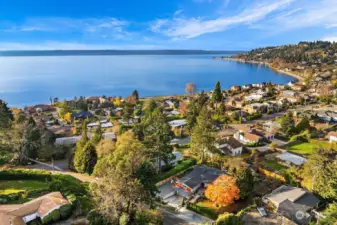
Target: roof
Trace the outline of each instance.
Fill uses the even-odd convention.
[[[243,134],[244,138],[249,140],[252,141],[258,141],[262,138],[261,137],[255,134],[247,132],[243,132]]]
[[[42,218],[61,206],[69,203],[67,199],[64,198],[60,192],[53,192],[23,204],[11,205],[0,205],[0,217],[1,225],[25,225],[24,218],[26,216],[33,215],[31,214],[37,213]]]
[[[223,174],[223,172],[215,168],[213,168],[201,165],[196,167],[189,173],[180,179],[180,183],[182,183],[189,187],[189,188],[193,189],[198,186],[202,184],[203,183],[207,183],[205,184],[211,183],[219,176],[222,174]]]
[[[81,112],[75,113],[75,112],[71,114],[72,119],[83,119],[89,117],[93,117],[93,114],[89,112]]]
[[[337,132],[329,132],[328,134],[329,138],[331,136],[337,137]]]
[[[244,146],[240,143],[242,142],[237,141],[235,138],[231,137],[227,137],[225,141],[225,143],[226,143],[234,149],[239,148]]]
[[[183,126],[187,124],[187,120],[185,119],[181,119],[179,120],[175,120],[168,122],[169,125],[174,128],[177,127]]]
[[[319,199],[314,195],[306,190],[302,188],[295,187],[283,185],[276,189],[270,194],[264,197],[264,199],[268,199],[270,201],[278,208],[281,204],[282,203],[287,200],[291,202],[296,204],[301,205],[301,207],[305,212],[311,209],[316,206],[319,202]]]
[[[295,165],[300,166],[308,161],[307,160],[307,159],[303,157],[287,152],[285,152],[281,154],[276,157],[278,158],[285,161],[295,164]]]
[[[294,203],[289,200],[285,200],[285,201],[281,203],[277,211],[278,213],[287,218],[297,223],[298,224],[307,224],[310,220],[311,216],[307,213],[308,209],[306,207],[296,203]]]

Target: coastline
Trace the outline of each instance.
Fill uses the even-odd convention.
[[[268,67],[269,69],[274,71],[275,72],[289,76],[294,78],[298,81],[304,81],[304,78],[292,72],[283,70],[281,69],[276,68],[271,66],[270,63],[257,61],[250,61],[239,59],[228,57],[213,57],[214,59],[219,60],[224,60],[235,61],[240,63],[255,64],[263,65]]]

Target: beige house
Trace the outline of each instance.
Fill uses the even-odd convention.
[[[23,204],[4,205],[0,205],[0,225],[25,225],[30,222],[38,218],[42,219],[57,209],[64,205],[69,204],[68,200],[64,198],[60,192],[53,192]]]

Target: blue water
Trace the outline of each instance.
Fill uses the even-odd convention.
[[[61,100],[66,99],[71,99],[75,96],[105,95],[110,96],[128,96],[134,89],[138,90],[141,96],[184,94],[185,84],[191,82],[195,83],[199,90],[211,90],[219,79],[223,89],[229,88],[234,85],[241,85],[266,81],[281,84],[294,80],[294,78],[276,73],[263,66],[244,64],[231,61],[215,60],[209,55],[156,55],[142,56],[126,55],[124,56],[60,56],[38,57],[0,57],[0,98],[8,102],[10,106],[23,106],[49,102],[49,96],[57,97]]]

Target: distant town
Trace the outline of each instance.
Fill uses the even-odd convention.
[[[302,42],[297,45],[258,49],[232,57],[215,57],[222,60],[240,60],[245,63],[260,63],[298,78],[297,81],[282,85],[265,82],[234,86],[227,90],[222,89],[220,81],[216,83],[213,91],[203,92],[192,82],[186,84],[185,95],[142,98],[137,90],[131,90],[129,97],[109,96],[81,96],[65,100],[52,96],[47,104],[41,104],[20,108],[8,108],[6,102],[0,99],[0,179],[0,211],[1,225],[26,224],[65,224],[231,224],[239,225],[268,224],[335,224],[337,220],[337,163],[337,44],[326,42]]]

